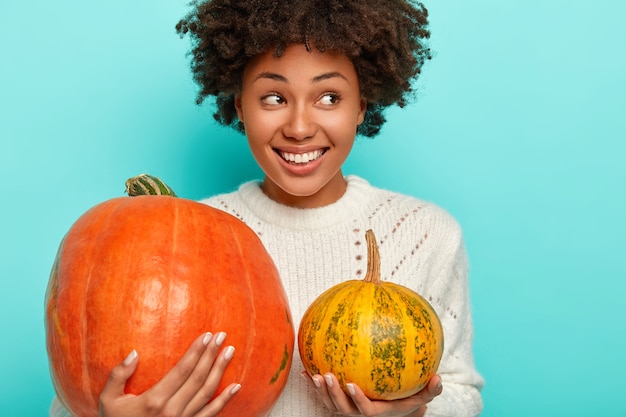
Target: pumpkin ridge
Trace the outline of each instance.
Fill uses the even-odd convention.
[[[58,252],[54,261],[51,273],[50,280],[45,298],[48,302],[47,303],[46,310],[50,313],[45,317],[51,316],[56,332],[60,337],[64,337],[64,332],[60,324],[58,314],[58,291],[59,283],[58,274],[60,255],[63,245],[63,241],[62,241]]]
[[[257,321],[257,306],[254,300],[257,295],[254,291],[254,287],[251,283],[251,278],[249,269],[246,267],[240,269],[245,273],[245,281],[248,289],[248,293],[251,294],[249,318],[250,318],[252,323]],[[240,240],[240,235],[234,230],[231,222],[227,223],[231,237],[232,236],[236,244],[239,257],[239,259],[244,259],[245,251]],[[245,330],[246,334],[246,346],[237,348],[248,350],[248,345],[251,340],[257,340],[257,331],[256,326],[246,326]],[[241,369],[241,378],[245,379],[249,371],[249,365],[248,361],[245,361]]]
[[[434,358],[433,352],[437,350],[437,338],[432,336],[439,332],[441,334],[439,349],[443,351],[444,340],[442,330],[433,328],[433,323],[439,323],[432,315],[428,308],[423,307],[426,300],[419,294],[409,294],[401,288],[394,285],[393,289],[407,307],[405,310],[406,317],[410,319],[416,332],[415,341],[415,349],[416,357],[422,356],[421,359],[415,362],[420,364],[422,371],[419,378],[429,374],[434,374],[439,362],[440,361],[432,361],[427,362],[425,358]],[[419,314],[414,313],[419,310]]]
[[[169,204],[171,200],[164,200],[164,204],[168,204],[168,212],[172,213],[173,220],[167,225],[171,230],[171,239],[169,248],[170,252],[168,255],[170,264],[168,270],[171,271],[177,270],[171,266],[180,263],[178,253],[180,250],[181,233],[186,231],[180,231],[179,218],[183,217],[180,212],[183,208],[188,209],[187,205],[173,204]],[[180,317],[183,313],[174,306],[180,304],[181,296],[186,296],[189,290],[186,284],[186,279],[170,279],[165,280],[168,284],[168,292],[166,310],[164,317]],[[167,341],[174,340],[178,340],[178,334],[171,334],[178,332],[177,327],[173,326],[164,326],[167,333],[161,339]],[[184,217],[193,218],[189,210],[184,215]],[[173,365],[179,358],[171,358]],[[173,310],[177,313],[174,315],[170,314]],[[199,230],[196,226],[192,230]],[[181,283],[185,283],[184,287]]]
[[[406,365],[404,354],[407,346],[406,333],[401,318],[403,314],[390,291],[382,284],[374,286],[371,309],[377,312],[373,317],[370,329],[372,337],[370,346],[371,366],[371,378],[375,383],[374,390],[381,395],[388,391],[399,391],[402,386],[402,373]]]
[[[358,307],[360,302],[369,298],[369,293],[374,284],[363,281],[355,280],[351,281],[354,285],[343,287],[348,290],[354,287],[354,293],[347,291],[343,303],[345,303],[349,313],[347,322],[344,326],[345,333],[343,338],[345,345],[346,353],[345,358],[351,357],[352,365],[363,361],[362,353],[358,343],[363,341],[357,338],[355,341],[355,333],[362,325],[363,315],[363,311]],[[343,365],[346,363],[342,359],[339,369],[337,373],[341,374],[341,381],[344,388],[349,379],[354,379],[354,375],[349,374],[346,370],[351,368],[350,364]],[[340,349],[336,356],[342,358]]]
[[[341,341],[337,330],[338,326],[338,322],[345,309],[344,301],[347,296],[343,293],[345,286],[342,285],[335,290],[325,294],[328,298],[324,306],[325,308],[319,312],[320,319],[319,328],[321,328],[322,323],[326,326],[322,333],[324,341],[322,345],[323,347],[322,356],[325,364],[331,365],[336,360],[335,355],[337,351],[337,347]],[[321,369],[322,372],[335,371],[332,367],[327,370]],[[335,301],[332,310],[330,309],[332,301]],[[328,315],[329,309],[335,313]],[[339,294],[338,298],[335,294]],[[343,359],[339,358],[340,362]]]
[[[305,350],[300,349],[300,353],[303,358],[303,362],[311,367],[311,375],[321,372],[319,367],[315,365],[315,352],[313,347],[317,345],[316,339],[321,338],[322,342],[326,340],[326,329],[322,332],[320,331],[326,319],[326,314],[329,308],[328,301],[333,299],[335,295],[341,290],[341,285],[331,288],[325,291],[320,297],[321,302],[315,307],[311,306],[311,313],[307,312],[303,317],[303,321],[306,321],[307,327],[312,330],[301,336],[305,338],[302,344]],[[302,322],[300,326],[302,329]]]
[[[360,327],[361,313],[354,308],[365,296],[366,299],[368,290],[371,285],[359,280],[350,280],[341,284],[341,292],[339,297],[333,297],[333,310],[337,313],[338,317],[334,322],[334,332],[336,336],[336,343],[330,346],[332,349],[332,355],[327,356],[326,361],[329,371],[336,375],[343,388],[349,380],[354,379],[354,375],[346,371],[349,367],[347,362],[357,363],[361,360],[360,351],[357,347],[359,340],[355,341],[351,332],[347,331],[347,329]],[[355,314],[343,314],[346,312]],[[343,333],[337,330],[343,329]]]
[[[342,385],[345,385],[345,373],[341,371],[344,367],[344,362],[348,355],[338,355],[339,350],[338,347],[343,346],[346,342],[343,334],[337,330],[344,327],[343,322],[349,321],[352,317],[345,317],[345,312],[350,311],[348,307],[353,304],[346,300],[354,300],[358,294],[358,290],[351,293],[349,287],[343,286],[341,294],[342,298],[338,299],[336,304],[335,313],[329,317],[328,336],[325,347],[325,353],[326,361],[329,366],[329,371],[333,373],[338,379]],[[335,363],[337,367],[333,366]]]
[[[270,380],[270,385],[275,383],[278,379],[282,371],[284,371],[286,367],[289,360],[289,356],[288,347],[285,343],[285,347],[279,368],[275,374],[274,374]]]
[[[88,387],[86,391],[92,394],[90,400],[91,404],[98,404],[99,399],[98,396],[104,387],[98,379],[92,377],[92,371],[89,365],[89,348],[85,341],[89,341],[88,314],[89,316],[88,303],[82,302],[82,307],[80,313],[80,318],[77,318],[81,323],[82,328],[81,333],[81,360],[82,368],[83,386]],[[106,231],[119,210],[124,200],[122,199],[114,200],[115,209],[107,215],[98,215],[98,228],[95,230]],[[97,273],[94,264],[90,264],[86,279],[84,281],[84,286],[82,290],[83,297],[87,296],[88,289],[92,287],[91,283]],[[99,232],[96,239],[92,239],[89,243],[89,257],[95,252],[95,248],[100,247],[107,237],[105,233]]]

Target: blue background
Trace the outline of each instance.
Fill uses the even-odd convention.
[[[471,284],[475,322],[475,348],[477,365],[486,378],[484,416],[625,416],[626,332],[623,324],[626,286],[625,240],[626,66],[626,1],[512,0],[429,1],[433,47],[437,55],[425,69],[417,102],[403,110],[389,111],[389,122],[378,139],[360,139],[345,167],[345,173],[361,174],[374,184],[435,201],[457,217],[464,229],[472,266]],[[188,10],[184,0],[110,0],[106,2],[0,0],[0,177],[4,183],[0,197],[0,414],[8,416],[45,416],[52,395],[44,343],[43,300],[49,272],[58,243],[75,219],[92,205],[123,193],[123,180],[144,171],[163,177],[181,196],[196,198],[231,190],[243,181],[261,176],[242,137],[213,123],[210,108],[194,106],[196,88],[191,79],[186,54],[189,43],[175,35],[174,25]]]

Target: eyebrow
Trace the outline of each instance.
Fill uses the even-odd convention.
[[[345,81],[349,81],[348,80],[344,75],[339,72],[331,72],[323,74],[322,74],[318,76],[314,77],[312,81],[315,83],[334,78],[341,78],[345,80]]]
[[[262,79],[268,79],[286,83],[288,82],[287,78],[279,74],[268,72],[262,72],[255,77],[254,81],[256,81]]]
[[[348,82],[348,79],[344,75],[339,72],[331,72],[327,73],[321,74],[312,78],[312,83],[318,83],[328,79],[337,78],[341,78]],[[254,81],[261,79],[268,79],[286,83],[288,83],[288,79],[280,74],[269,72],[262,72],[255,77]]]

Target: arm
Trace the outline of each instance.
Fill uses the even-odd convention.
[[[443,259],[435,278],[426,289],[432,304],[439,314],[444,330],[445,344],[443,357],[438,371],[442,377],[443,392],[429,404],[426,417],[473,417],[479,415],[482,410],[482,402],[480,391],[485,382],[475,369],[472,350],[473,330],[469,292],[468,266],[467,255],[459,228],[450,241],[445,244],[451,248],[441,252],[447,255]]]
[[[55,397],[52,403],[50,408],[49,415],[51,417],[73,417],[69,412],[67,409],[65,409],[58,399],[59,398]]]

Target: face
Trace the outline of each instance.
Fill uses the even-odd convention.
[[[337,201],[345,192],[346,184],[341,169],[353,145],[358,125],[363,122],[366,102],[360,93],[358,78],[353,63],[344,55],[318,51],[314,48],[310,51],[300,44],[289,46],[281,57],[276,57],[270,51],[253,59],[247,66],[243,76],[241,93],[236,96],[235,104],[239,119],[243,122],[251,151],[265,175],[262,188],[269,197],[282,204],[305,208],[320,207]]]

